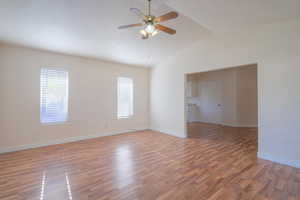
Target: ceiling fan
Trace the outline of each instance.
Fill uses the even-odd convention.
[[[169,34],[174,35],[176,32],[176,30],[170,28],[162,25],[159,23],[164,22],[178,17],[178,13],[173,11],[174,12],[170,12],[158,17],[153,16],[151,13],[151,0],[148,0],[148,14],[146,15],[141,12],[138,8],[130,8],[130,11],[142,18],[142,23],[133,24],[121,26],[118,27],[118,29],[123,29],[135,27],[139,27],[144,26],[144,28],[140,32],[142,36],[142,39],[147,39],[150,37],[154,36],[160,32],[158,31],[162,31]]]

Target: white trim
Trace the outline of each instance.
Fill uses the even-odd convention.
[[[13,147],[4,148],[0,148],[0,154],[18,151],[36,148],[41,147],[49,146],[52,145],[68,143],[73,142],[90,139],[102,137],[107,136],[109,136],[121,134],[134,132],[141,131],[150,130],[145,128],[146,129],[131,129],[123,131],[119,131],[107,133],[98,134],[94,135],[90,135],[84,136],[73,137],[57,140],[49,141],[51,142],[32,144],[19,146]]]
[[[241,128],[258,128],[258,125],[248,125],[242,124],[244,125],[238,124],[233,124],[225,123],[221,123],[221,125],[226,126],[234,127]]]
[[[284,158],[276,158],[270,155],[259,152],[258,151],[257,156],[258,158],[266,160],[277,163],[286,165],[291,166],[296,168],[300,168],[300,162],[299,158],[298,160],[287,160]]]
[[[227,126],[231,127],[235,127],[239,128],[237,127],[246,128],[258,128],[258,125],[247,125],[243,124],[243,125],[238,124],[222,123],[211,122],[198,120],[194,120],[187,123],[192,123],[196,122],[205,123],[219,125]]]
[[[150,130],[164,134],[165,134],[176,137],[180,138],[184,138],[182,139],[187,138],[187,135],[186,135],[181,136],[180,134],[180,136],[173,133],[174,132],[168,131],[164,131],[166,130],[162,131],[157,129],[150,128]]]

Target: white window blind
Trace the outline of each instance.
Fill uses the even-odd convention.
[[[130,78],[123,77],[119,77],[118,80],[118,118],[127,118],[133,115],[133,80]]]
[[[52,69],[42,68],[40,76],[40,119],[41,123],[58,123],[67,121],[68,115],[68,72],[64,70],[56,69]]]

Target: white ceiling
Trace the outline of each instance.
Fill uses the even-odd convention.
[[[300,18],[300,0],[185,0],[187,1],[179,0],[166,0],[166,3],[171,7],[181,12],[206,28],[213,32],[226,32],[234,30],[239,30],[257,25],[266,24],[298,18]]]
[[[128,11],[130,7],[145,8],[145,0],[20,0],[0,0],[0,41],[48,50],[71,54],[98,58],[122,63],[145,66],[154,66],[179,50],[187,47],[211,32],[217,32],[228,31],[256,25],[291,19],[300,17],[300,0],[184,0],[153,0],[153,11],[154,15],[160,15],[172,10],[177,10],[180,14],[179,18],[164,24],[177,30],[177,34],[173,36],[162,33],[148,40],[140,40],[139,27],[125,30],[118,30],[117,26],[139,22],[139,18]]]
[[[198,40],[204,30],[199,25],[188,18],[181,15],[178,19],[163,23],[177,30],[177,34],[173,36],[162,33],[148,40],[142,40],[139,31],[140,27],[118,31],[117,26],[140,22],[139,18],[129,11],[129,7],[135,7],[145,11],[145,5],[143,0],[0,0],[0,40],[32,47],[72,54],[99,58],[129,64],[147,66],[152,66],[158,63],[166,57],[173,55],[177,50],[185,47]],[[153,14],[160,15],[172,10],[164,4],[155,2],[159,0],[153,0]]]

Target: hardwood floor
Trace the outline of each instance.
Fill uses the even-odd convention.
[[[150,131],[138,132],[83,141],[5,154],[0,155],[0,199],[11,200],[27,199],[32,200],[81,200],[136,199],[183,200],[187,199],[206,200],[248,200],[252,199],[259,200],[276,199],[289,200],[300,200],[300,169],[290,167],[262,160],[256,158],[257,144],[257,130],[247,128],[232,128],[195,123],[189,125],[190,138],[182,139]]]

